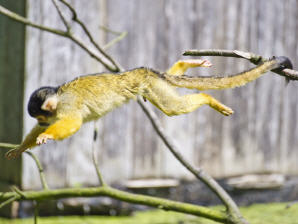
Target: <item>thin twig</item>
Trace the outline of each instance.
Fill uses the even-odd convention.
[[[125,37],[127,34],[127,32],[122,32],[120,35],[113,39],[105,45],[103,47],[104,50],[106,50],[114,45],[118,42],[125,38]]]
[[[0,148],[12,148],[10,149],[15,148],[16,148],[20,145],[8,143],[0,143]]]
[[[66,19],[58,5],[56,0],[52,0],[53,3],[60,17],[68,32],[70,32],[71,28],[70,24],[68,23]]]
[[[43,168],[38,158],[31,151],[26,151],[27,154],[31,156],[31,157],[34,161],[37,166],[40,176],[41,183],[43,187],[44,190],[48,190],[49,188],[47,184],[46,179],[45,177]]]
[[[112,63],[115,68],[113,71],[115,72],[119,72],[120,70],[119,66],[117,64],[114,59],[105,52],[96,42],[89,31],[85,24],[79,19],[75,10],[67,1],[63,0],[58,0],[61,2],[66,6],[67,6],[70,11],[72,12],[73,16],[72,20],[79,24],[89,39],[89,40],[98,51],[106,58]]]
[[[18,188],[16,186],[12,186],[11,189],[15,192],[21,197],[25,198],[25,196],[23,192]]]
[[[27,153],[34,161],[37,167],[39,172],[42,185],[45,190],[49,189],[47,184],[46,179],[45,177],[43,168],[39,160],[31,151],[28,150],[24,153]],[[0,143],[0,148],[15,148],[19,146],[20,145],[15,144],[5,143]],[[18,193],[20,193],[21,191],[18,192],[16,187],[14,190]]]
[[[95,143],[97,138],[98,132],[97,128],[94,128],[94,134],[92,144],[92,159],[96,172],[97,176],[99,180],[100,186],[107,186],[99,169],[99,167],[98,162],[96,158],[95,147]]]
[[[16,194],[17,195],[14,195],[9,198],[0,204],[0,209],[6,205],[10,204],[11,203],[19,198],[20,197]],[[0,198],[1,200],[1,196],[0,194]]]
[[[35,201],[34,208],[34,224],[37,224],[38,222],[39,209],[39,205],[38,201]]]
[[[121,35],[121,34],[125,32],[116,31],[109,28],[105,26],[101,25],[100,24],[99,28],[106,32],[108,32],[117,36]]]
[[[269,60],[259,55],[249,52],[242,51],[236,50],[232,50],[212,49],[208,49],[206,50],[189,50],[184,52],[183,55],[186,56],[214,56],[229,57],[242,58],[248,60],[252,63],[256,65]],[[298,71],[286,68],[287,69],[279,70],[273,70],[271,71],[275,73],[285,77],[290,80],[298,80]]]

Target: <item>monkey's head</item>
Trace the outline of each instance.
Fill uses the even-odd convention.
[[[41,126],[45,126],[49,125],[49,118],[50,118],[55,114],[57,106],[58,101],[57,98],[57,94],[58,88],[54,87],[50,87],[46,86],[48,87],[42,87],[36,90],[31,94],[28,105],[28,111],[30,115],[38,120],[38,122]]]

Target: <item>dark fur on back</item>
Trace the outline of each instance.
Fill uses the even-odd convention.
[[[39,115],[50,116],[51,114],[51,112],[47,111],[41,109],[41,107],[44,102],[48,97],[53,95],[57,93],[58,89],[59,88],[46,86],[47,87],[42,87],[36,90],[31,94],[28,105],[28,114],[29,112],[30,116],[35,117]]]

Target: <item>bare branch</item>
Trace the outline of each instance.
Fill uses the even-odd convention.
[[[8,148],[12,149],[17,147],[20,145],[8,143],[0,143],[0,148]]]
[[[0,5],[0,14],[2,14],[18,22],[22,23],[26,25],[28,25],[38,29],[46,31],[51,33],[56,34],[60,36],[66,36],[66,32],[62,31],[64,30],[55,29],[45,26],[34,23],[27,19],[7,9]]]
[[[172,211],[180,212],[210,219],[216,221],[224,223],[233,223],[228,216],[223,213],[219,211],[207,208],[202,206],[194,205],[186,203],[178,202],[166,199],[143,195],[130,193],[105,186],[94,188],[72,188],[49,190],[44,190],[39,192],[33,191],[28,191],[23,193],[25,197],[20,197],[17,193],[13,192],[0,193],[0,201],[9,201],[20,200],[18,201],[27,200],[34,200],[38,201],[43,200],[80,197],[97,197],[106,196],[123,201],[130,203],[140,204],[148,206],[162,209]]]
[[[6,205],[7,205],[18,199],[18,196],[16,195],[14,195],[8,198],[0,204],[0,209]],[[0,200],[1,198],[1,192],[0,194]]]
[[[141,107],[149,119],[153,127],[164,143],[178,161],[189,171],[198,179],[208,186],[218,197],[226,207],[229,213],[234,219],[239,220],[243,223],[247,223],[242,217],[238,208],[234,201],[232,199],[214,179],[209,175],[201,168],[194,168],[190,163],[185,160],[183,156],[178,150],[175,144],[171,141],[169,136],[165,132],[160,123],[157,117],[145,104],[142,100],[138,99],[138,102]]]
[[[8,17],[14,20],[22,23],[26,25],[31,26],[35,28],[55,34],[69,39],[76,43],[79,46],[84,50],[93,58],[102,64],[107,69],[110,71],[114,72],[118,72],[119,70],[119,66],[116,66],[114,61],[109,59],[111,57],[106,54],[103,55],[107,55],[106,59],[110,61],[114,66],[111,66],[105,62],[104,63],[104,59],[101,58],[94,53],[92,51],[87,45],[80,40],[74,35],[69,32],[67,32],[57,29],[55,29],[44,26],[34,23],[27,19],[15,13],[14,13],[0,5],[0,14],[6,15]]]
[[[63,14],[58,5],[56,0],[52,0],[53,3],[60,17],[68,32],[70,32],[71,28],[70,24],[69,24]]]
[[[35,162],[39,172],[42,185],[45,190],[49,189],[47,184],[46,181],[43,168],[39,160],[31,151],[28,150],[24,153],[27,153],[34,161]],[[0,143],[0,148],[15,148],[19,146],[20,145],[15,144],[5,143]],[[13,189],[17,191],[15,188]]]
[[[34,224],[37,224],[38,222],[39,208],[39,202],[37,201],[35,201],[34,208]]]
[[[34,161],[38,169],[40,175],[40,179],[44,190],[48,190],[49,188],[47,184],[46,179],[45,177],[43,168],[38,158],[31,151],[27,150],[26,153],[31,156],[31,157]]]
[[[106,58],[112,63],[115,68],[115,70],[113,70],[117,72],[121,70],[120,69],[118,65],[116,64],[115,60],[104,51],[96,42],[89,31],[85,24],[79,19],[75,10],[67,1],[63,0],[58,0],[61,2],[66,6],[67,6],[70,11],[72,12],[73,16],[72,20],[79,24],[89,39],[90,41],[97,50]]]
[[[99,169],[98,160],[97,162],[95,151],[95,143],[97,138],[98,132],[97,128],[94,128],[94,134],[92,144],[92,159],[96,172],[97,176],[99,180],[100,186],[107,186]]]
[[[127,34],[127,32],[122,32],[119,36],[113,39],[105,45],[103,47],[104,50],[106,50],[114,45],[123,39]]]
[[[235,50],[231,50],[213,49],[209,49],[207,50],[189,50],[184,52],[183,55],[186,56],[216,56],[229,57],[242,58],[248,60],[252,63],[256,65],[260,63],[269,60],[259,55],[253,54],[255,53],[241,51]],[[298,71],[290,69],[283,69],[282,71],[278,70],[273,70],[271,71],[275,73],[285,77],[290,80],[298,80]]]
[[[11,187],[13,191],[17,193],[20,197],[25,197],[25,196],[21,190],[15,186],[13,186]]]

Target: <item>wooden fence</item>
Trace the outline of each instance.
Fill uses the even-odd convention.
[[[72,0],[70,1],[79,12],[78,16],[86,23],[97,41],[103,45],[116,36],[102,30],[99,26],[106,26],[114,30],[128,32],[127,37],[107,51],[125,68],[129,69],[140,66],[147,66],[164,71],[177,60],[182,58],[183,51],[189,49],[207,49],[212,48],[245,50],[260,54],[264,56],[285,55],[291,58],[294,66],[298,64],[298,2],[294,0],[247,0],[243,1],[231,0],[227,1],[207,0],[164,1],[136,0],[90,0],[86,1]],[[215,177],[223,177],[249,173],[270,172],[280,172],[286,174],[298,174],[298,83],[291,82],[287,86],[283,78],[271,73],[242,88],[220,91],[207,91],[234,110],[235,114],[230,117],[225,117],[206,106],[193,113],[177,117],[167,117],[155,109],[164,127],[187,159],[197,166],[202,167]],[[98,137],[95,143],[101,170],[107,182],[120,182],[128,179],[170,177],[180,179],[191,179],[192,177],[171,155],[156,134],[146,116],[135,102],[130,103],[112,112],[97,122],[85,125],[79,132],[69,139],[62,142],[52,142],[34,150],[44,164],[46,176],[51,187],[86,185],[97,184],[96,174],[91,161],[91,152],[94,127],[98,128]],[[102,67],[88,55],[68,40],[31,28],[27,28],[25,96],[26,104],[32,91],[43,85],[58,85],[79,75],[104,71]],[[63,27],[51,1],[28,0],[28,18],[37,22],[55,27]],[[253,66],[240,59],[220,58],[208,58],[214,64],[213,68],[193,69],[190,74],[208,75],[215,74],[223,75],[242,71]],[[38,173],[34,164],[25,154],[23,166],[23,185],[26,189],[39,187]],[[24,118],[24,134],[28,132],[35,122],[26,112]],[[83,32],[77,27],[76,32],[81,33],[84,39]],[[182,89],[181,94],[191,92]]]

